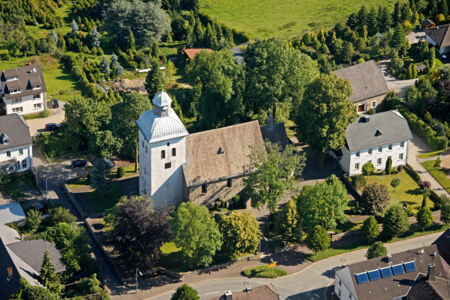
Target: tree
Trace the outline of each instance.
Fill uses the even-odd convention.
[[[56,300],[60,299],[58,295],[53,293],[49,290],[43,287],[39,286],[34,286],[30,285],[26,279],[20,276],[20,286],[18,290],[14,294],[10,296],[10,299],[15,300]]]
[[[109,5],[105,13],[105,17],[103,21],[105,30],[109,33],[116,43],[123,47],[128,47],[130,32],[134,34],[137,46],[148,46],[155,41],[159,41],[161,37],[170,32],[170,26],[168,17],[160,7],[161,2],[157,1],[153,1],[145,2],[141,0],[135,0],[131,1],[123,0],[113,0]]]
[[[390,200],[390,194],[386,186],[381,184],[373,183],[366,186],[363,191],[362,196],[362,205],[369,214],[379,215],[383,213]]]
[[[364,175],[372,175],[375,171],[376,170],[372,162],[370,161],[366,163],[365,163],[362,168],[362,171]]]
[[[388,238],[392,238],[397,237],[406,232],[409,228],[409,224],[408,217],[406,211],[402,207],[398,205],[394,205],[389,208],[386,212],[384,217],[383,230],[383,234]]]
[[[393,178],[390,184],[394,189],[395,191],[395,188],[399,186],[401,182],[401,179],[397,177]]]
[[[84,277],[81,281],[77,287],[80,292],[84,295],[88,295],[97,293],[101,291],[102,291],[101,284],[100,280],[97,279],[97,274],[95,273],[90,277]]]
[[[368,259],[369,259],[386,256],[387,254],[387,250],[385,246],[384,246],[382,242],[378,241],[379,242],[376,242],[369,247],[366,255]]]
[[[128,48],[132,50],[135,50],[136,46],[135,38],[133,32],[134,31],[129,30],[128,43]]]
[[[281,223],[282,230],[282,234],[284,239],[290,241],[294,241],[299,238],[298,233],[298,216],[297,203],[294,199],[290,199],[284,207],[282,213],[282,225]]]
[[[205,129],[216,128],[235,124],[239,122],[244,114],[243,100],[244,88],[244,70],[241,64],[236,64],[231,52],[227,50],[223,50],[210,53],[203,51],[195,57],[194,61],[190,63],[187,69],[188,78],[192,85],[195,92],[195,101],[198,102],[198,116],[200,128]]]
[[[103,158],[111,158],[111,156],[115,153],[119,153],[120,150],[122,146],[122,141],[113,135],[113,133],[109,130],[103,130],[101,131],[97,131],[95,135],[96,141],[96,150],[98,157]]]
[[[372,216],[371,216],[365,220],[361,228],[361,230],[362,234],[366,237],[368,241],[372,241],[376,239],[379,235],[379,226],[377,220]]]
[[[305,241],[308,247],[316,252],[323,250],[325,250],[329,248],[331,244],[330,236],[328,234],[325,228],[324,228],[319,225],[318,225],[314,227],[314,228],[308,235]]]
[[[45,250],[44,255],[44,257],[40,272],[39,279],[42,284],[50,291],[53,293],[59,294],[61,292],[62,288],[62,287],[59,276],[56,273],[56,272],[55,268],[51,262],[51,260],[50,255],[48,250]]]
[[[342,223],[346,220],[344,210],[349,200],[345,186],[342,183],[335,175],[331,175],[326,181],[317,183],[313,186],[304,186],[301,192],[297,199],[301,224],[302,227],[307,228],[313,228],[317,225],[320,225],[325,228],[328,229],[336,228],[338,223]]]
[[[366,179],[365,178],[362,174],[358,174],[360,175],[357,175],[352,178],[352,182],[355,188],[359,190],[360,188],[364,187],[367,183]]]
[[[249,157],[250,164],[244,167],[244,172],[249,175],[244,179],[244,183],[255,207],[259,207],[263,205],[267,205],[272,214],[277,209],[277,205],[280,198],[288,189],[292,187],[295,177],[301,175],[305,162],[305,158],[304,154],[297,154],[294,146],[289,145],[281,152],[278,145],[266,141],[264,149],[253,148]]]
[[[161,71],[160,66],[157,60],[153,59],[150,64],[150,70],[147,74],[145,82],[145,88],[147,92],[149,98],[152,99],[158,92],[162,91],[163,88],[165,83],[165,80],[163,71]]]
[[[390,155],[386,161],[386,169],[385,167],[386,174],[391,174],[392,170],[392,159]]]
[[[339,149],[344,146],[345,142],[346,130],[349,124],[355,120],[357,116],[355,106],[348,100],[352,92],[349,81],[340,79],[334,74],[322,75],[311,83],[307,87],[302,101],[298,107],[298,112],[296,117],[297,131],[297,136],[300,141],[308,143],[320,152],[321,156],[319,164],[321,168],[323,164],[323,155],[327,150],[334,149]]]
[[[71,26],[72,34],[77,34],[79,29],[78,25],[75,20],[72,20]]]
[[[110,171],[110,170],[113,166],[112,162],[108,159],[102,158],[98,158],[94,163],[93,169],[92,170],[90,174],[90,185],[95,188],[100,192],[102,193],[106,191],[108,181],[107,180],[107,175],[109,175]]]
[[[441,208],[441,215],[440,219],[443,223],[448,224],[450,224],[450,202],[447,197],[447,200],[445,201],[444,202]]]
[[[54,32],[56,31],[52,30],[49,35],[50,35],[50,36],[56,45],[58,42],[58,35]]]
[[[70,224],[76,222],[76,217],[70,213],[70,209],[59,206],[49,209],[49,214],[50,216],[48,220],[50,224],[55,225],[56,225],[62,222]]]
[[[107,57],[104,56],[101,61],[99,67],[100,72],[105,73],[103,74],[109,75],[111,71],[110,67],[110,63]]]
[[[401,25],[399,24],[394,28],[394,32],[391,38],[390,44],[392,48],[397,49],[397,50],[401,48],[400,47],[404,46],[406,42],[406,35]]]
[[[281,103],[286,103],[296,105],[302,98],[305,87],[319,75],[317,63],[312,60],[309,56],[287,45],[287,43],[277,38],[271,38],[266,40],[262,40],[248,46],[246,53],[245,60],[247,72],[246,75],[246,102],[247,108],[255,113],[271,109],[274,118],[278,118],[276,111],[277,106]]]
[[[100,47],[100,41],[99,39],[100,35],[97,30],[96,27],[94,27],[91,32],[91,47]]]
[[[241,255],[247,253],[254,253],[258,248],[262,234],[257,221],[254,216],[246,212],[233,212],[230,214],[221,216],[218,222],[220,231],[223,237],[222,253],[231,258],[236,258]]]
[[[152,202],[147,196],[134,196],[130,198],[123,196],[110,212],[107,218],[108,222],[112,224],[113,228],[111,234],[114,251],[129,265],[134,267],[138,266],[153,267],[160,258],[162,244],[169,241],[173,236],[173,232],[168,222],[169,215],[170,211],[168,207],[159,208],[155,210],[152,209]]]
[[[198,295],[198,291],[186,284],[184,284],[177,288],[176,292],[172,295],[171,300],[199,300],[200,298]]]
[[[26,227],[29,232],[34,233],[39,227],[41,223],[41,219],[42,215],[41,212],[35,209],[30,209],[26,214],[27,216],[25,224]]]
[[[433,224],[433,218],[431,210],[427,207],[422,207],[418,210],[417,214],[416,219],[417,217],[417,222],[422,231]]]
[[[181,247],[185,262],[192,266],[207,266],[211,264],[213,257],[217,251],[221,249],[222,243],[222,235],[219,230],[216,222],[210,216],[207,208],[191,202],[183,202],[173,214],[173,218],[170,223],[176,235],[174,241],[177,247]]]

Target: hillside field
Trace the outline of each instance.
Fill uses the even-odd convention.
[[[369,8],[381,5],[388,5],[393,6],[396,1],[384,0],[200,0],[201,6],[201,11],[235,29],[246,32],[253,38],[265,38],[275,36],[287,37],[300,34],[304,31],[330,27],[340,21],[345,19],[349,14],[358,10],[363,4]]]

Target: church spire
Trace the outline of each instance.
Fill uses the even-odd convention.
[[[170,97],[167,93],[163,91],[162,86],[161,87],[161,91],[156,94],[152,100],[153,106],[154,104],[154,109],[153,109],[155,113],[156,114],[162,117],[167,116],[168,116],[168,112],[172,101]]]

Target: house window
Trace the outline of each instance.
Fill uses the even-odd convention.
[[[380,158],[377,159],[377,164],[380,165],[382,164],[382,159]]]
[[[20,161],[17,161],[16,164],[16,170],[19,170],[20,168]]]
[[[27,160],[25,159],[23,160],[22,161],[22,168],[27,168]]]
[[[7,157],[11,157],[11,152],[9,151],[6,152],[7,156]]]
[[[356,157],[360,157],[360,151],[357,151],[356,153]]]
[[[23,148],[19,149],[19,154],[22,155],[23,155],[23,149],[21,149]]]
[[[368,154],[371,155],[372,153],[372,148],[368,149]]]
[[[377,104],[377,102],[376,101],[372,101],[371,105],[372,103],[372,108],[376,108]]]
[[[401,146],[403,148],[405,144],[405,142],[403,140],[400,144],[400,148]]]
[[[171,168],[171,163],[169,162],[170,163],[165,163],[165,169],[167,169]]]
[[[14,113],[18,113],[23,112],[23,107],[15,107],[17,108],[13,108],[12,110]]]
[[[232,179],[227,179],[227,187],[231,187],[232,185]]]
[[[206,193],[207,191],[207,186],[208,185],[204,184],[202,186],[202,193]]]
[[[366,110],[365,107],[365,103],[361,104],[360,103],[357,107],[357,112],[364,112]]]
[[[176,156],[176,148],[172,148],[172,156]]]
[[[389,144],[388,149],[388,150],[392,150],[392,144]]]
[[[378,149],[378,152],[382,152],[382,147],[381,145]]]
[[[355,169],[358,170],[359,168],[359,163],[356,163],[355,165]]]
[[[164,159],[166,157],[165,152],[165,150],[162,150],[161,153],[161,159]]]
[[[34,104],[34,109],[40,109],[41,107],[41,103],[38,103]]]
[[[20,103],[21,102],[21,98],[15,98],[11,101],[14,103]]]
[[[170,142],[168,142],[167,145],[168,148],[170,146]]]
[[[34,94],[33,97],[33,99],[40,99],[40,94]]]
[[[402,160],[404,156],[404,154],[402,153],[399,154],[399,159],[401,159]]]

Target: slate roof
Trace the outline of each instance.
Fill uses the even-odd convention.
[[[0,79],[3,89],[5,92],[5,98],[8,99],[26,96],[43,92],[46,92],[46,87],[44,79],[41,68],[39,64],[32,64],[30,65],[1,71]],[[7,92],[14,89],[21,89],[21,93],[10,94]],[[15,77],[17,76],[19,80],[7,81],[7,78]],[[33,90],[33,88],[39,85],[41,88]]]
[[[28,126],[22,117],[17,114],[10,114],[1,116],[0,117],[0,136],[3,132],[9,137],[9,142],[4,144],[0,142],[0,151],[8,149],[11,149],[32,144],[32,140],[30,134]]]
[[[450,46],[450,36],[449,29],[450,24],[445,24],[447,25],[441,25],[437,26],[434,28],[425,29],[426,34],[434,41],[439,48],[443,48],[448,47]]]
[[[350,283],[350,286],[345,286],[357,295],[357,299],[362,300],[386,300],[398,297],[406,296],[421,274],[423,275],[428,273],[428,266],[434,264],[436,267],[436,278],[449,279],[444,277],[443,267],[439,257],[439,253],[435,245],[425,247],[406,251],[400,253],[392,254],[391,263],[389,263],[387,257],[380,257],[349,265],[335,272],[339,277],[344,279],[343,283]],[[357,283],[355,274],[365,272],[395,265],[410,261],[414,261],[416,266],[416,271],[406,273],[359,284]],[[351,278],[351,282],[346,280]]]
[[[44,256],[45,250],[48,250],[51,258],[51,261],[54,266],[57,273],[65,271],[65,265],[62,263],[61,258],[62,257],[60,251],[51,243],[44,240],[41,239],[37,240],[24,240],[16,243],[10,244],[7,247],[10,249],[27,264],[39,273],[41,268]]]
[[[415,283],[411,289],[408,294],[408,300],[445,300],[450,299],[450,290],[449,281],[445,279],[438,277],[432,281],[428,280],[426,275],[420,274],[417,279]]]
[[[449,264],[450,264],[450,229],[448,229],[432,244],[436,244],[437,247],[442,258]]]
[[[20,276],[16,267],[2,239],[0,239],[0,299],[9,299],[10,295],[17,291],[20,285]],[[8,274],[7,270],[10,266],[13,270],[12,272],[12,276],[8,281]]]
[[[406,119],[396,110],[392,110],[358,118],[354,123],[350,124],[346,130],[346,147],[352,152],[380,146],[393,143],[412,139],[412,135]],[[365,121],[368,116],[369,122]]]
[[[235,300],[280,300],[279,294],[275,287],[270,283],[268,285],[260,286],[252,288],[248,291],[232,292],[232,299]],[[225,294],[217,297],[211,298],[210,300],[226,300]]]
[[[207,51],[208,53],[212,53],[213,51],[212,49],[206,48],[192,48],[188,49],[185,49],[184,51],[186,55],[187,55],[190,60],[194,59],[201,51]]]
[[[3,224],[7,224],[15,222],[18,222],[26,219],[25,213],[24,212],[19,202],[10,202],[12,203],[5,204],[0,206],[0,223]]]
[[[333,72],[340,78],[349,80],[352,88],[352,94],[349,99],[354,103],[381,95],[387,94],[389,90],[384,77],[382,71],[373,60],[365,62],[334,71]]]
[[[4,224],[0,224],[0,238],[5,244],[6,245],[20,241],[20,237],[17,231]]]
[[[237,176],[244,174],[243,168],[250,163],[248,156],[251,152],[251,146],[264,150],[264,143],[258,121],[252,121],[246,123],[210,130],[192,134],[186,137],[186,163],[183,168],[186,186],[195,186],[209,182]]]

